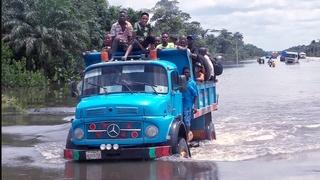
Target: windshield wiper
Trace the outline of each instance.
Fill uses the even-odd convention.
[[[145,82],[130,81],[130,84],[142,85],[146,85],[151,87],[155,94],[159,94],[158,93],[155,88],[156,87],[158,86],[156,85]]]
[[[123,85],[132,93],[133,93],[132,89],[129,87],[129,83],[124,80],[119,81],[114,83],[118,85]]]
[[[106,95],[108,93],[107,88],[103,86],[92,83],[88,82],[89,85],[90,83],[90,85],[98,87],[103,89]]]

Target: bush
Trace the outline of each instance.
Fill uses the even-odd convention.
[[[7,96],[6,95],[2,95],[1,101],[2,99],[1,107],[1,111],[4,112],[24,112],[24,109],[23,109],[21,104],[20,104],[16,98]]]
[[[29,87],[42,86],[46,86],[47,84],[47,79],[42,71],[37,71],[35,72],[26,70],[26,60],[27,59],[23,58],[20,60],[15,60],[13,59],[13,55],[11,50],[7,45],[2,42],[2,48],[1,46],[2,56],[1,62],[2,64],[2,73],[1,71],[2,79],[2,86],[5,87]]]

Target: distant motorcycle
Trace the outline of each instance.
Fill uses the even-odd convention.
[[[275,67],[275,61],[274,60],[270,58],[267,63],[268,63],[269,67]]]

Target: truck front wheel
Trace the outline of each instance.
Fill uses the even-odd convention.
[[[173,154],[177,154],[181,157],[187,158],[190,157],[190,154],[188,145],[185,139],[186,138],[183,138],[179,137],[178,144],[174,147],[173,148]]]
[[[66,141],[66,149],[80,149],[78,150],[83,149],[87,149],[85,147],[76,145],[71,141],[72,135],[72,130],[70,129],[68,133],[68,135]]]
[[[76,145],[73,144],[71,140],[72,134],[72,130],[70,129],[68,133],[68,135],[66,141],[66,148],[69,149],[76,149]]]

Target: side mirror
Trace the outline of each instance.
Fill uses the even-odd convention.
[[[71,84],[71,96],[74,97],[80,97],[81,95],[82,85],[82,81],[73,81]]]
[[[186,90],[187,83],[187,79],[185,75],[179,75],[179,89],[181,92],[185,92]]]

